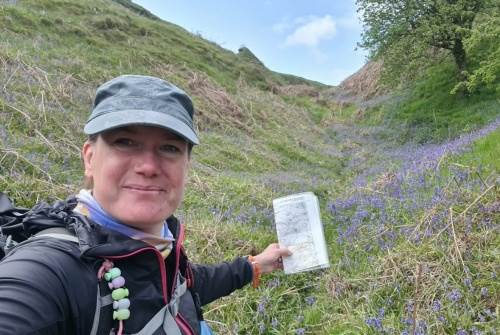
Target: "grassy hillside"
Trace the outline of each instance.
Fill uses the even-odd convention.
[[[426,69],[426,74],[413,85],[397,95],[405,97],[383,107],[380,113],[388,124],[393,127],[404,126],[404,133],[401,138],[402,142],[412,140],[420,143],[437,142],[456,137],[461,133],[471,131],[492,121],[499,115],[500,96],[496,91],[484,89],[473,94],[450,93],[454,88],[455,65],[449,60]]]
[[[89,112],[96,86],[118,74],[133,73],[156,75],[172,81],[192,95],[197,109],[197,126],[202,144],[195,148],[186,198],[178,213],[187,223],[188,237],[186,248],[195,262],[210,263],[257,251],[276,239],[273,225],[272,198],[300,191],[313,191],[319,198],[331,262],[330,270],[289,276],[280,273],[265,277],[259,290],[247,288],[205,307],[206,320],[220,334],[466,334],[493,334],[499,327],[498,243],[499,161],[498,99],[489,94],[454,98],[436,89],[447,85],[445,65],[407,93],[375,107],[340,103],[331,99],[332,88],[304,79],[269,71],[247,48],[236,54],[166,22],[128,1],[22,0],[0,6],[0,187],[21,205],[29,206],[42,199],[51,201],[65,197],[81,188],[80,146],[85,139],[82,129]]]

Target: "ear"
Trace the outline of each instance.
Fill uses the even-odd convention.
[[[86,178],[92,178],[93,175],[92,170],[92,161],[94,153],[95,147],[95,143],[94,143],[87,141],[83,144],[82,151],[82,157],[84,164],[84,174]]]

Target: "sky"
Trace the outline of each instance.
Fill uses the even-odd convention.
[[[291,74],[330,85],[338,85],[341,81],[361,68],[366,61],[367,52],[362,49],[355,50],[363,27],[357,17],[355,0],[222,0],[132,0],[164,20],[178,25],[189,31],[236,53],[240,47],[245,46],[272,71]]]

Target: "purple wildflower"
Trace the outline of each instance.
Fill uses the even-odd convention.
[[[306,330],[304,329],[306,328],[298,328],[295,333],[297,335],[304,335]]]
[[[477,329],[477,328],[473,326],[470,330],[472,335],[482,335],[482,332]]]
[[[456,334],[457,335],[468,335],[468,332],[466,330],[460,329],[459,329]]]
[[[462,295],[458,289],[454,289],[448,293],[448,299],[454,303],[458,302],[462,297]]]
[[[265,310],[265,304],[264,302],[261,302],[258,304],[257,311],[259,314],[264,314]]]
[[[432,311],[436,313],[440,311],[442,306],[440,300],[434,300],[431,305]]]
[[[305,298],[305,300],[307,304],[307,305],[311,306],[315,304],[316,300],[316,297],[312,296],[309,296]]]
[[[414,302],[411,300],[409,300],[406,305],[405,308],[405,309],[408,313],[412,313],[414,309]]]
[[[276,318],[272,318],[271,323],[272,328],[275,329],[276,329],[279,324],[278,320]]]
[[[488,289],[486,287],[482,287],[480,293],[482,298],[484,298],[488,296]]]
[[[327,208],[329,211],[331,215],[335,215],[337,214],[337,210],[334,202],[328,202],[327,207]]]
[[[472,283],[472,279],[470,277],[466,277],[468,278],[465,278],[463,282],[465,283],[463,284],[471,290],[473,289]]]
[[[259,332],[259,334],[263,334],[265,332],[266,328],[264,322],[261,321],[258,326]]]
[[[365,320],[365,323],[369,326],[379,331],[381,331],[383,328],[382,323],[382,319],[377,317],[370,317]]]
[[[263,315],[265,313],[266,309],[266,305],[269,303],[270,299],[269,297],[265,296],[264,296],[259,303],[257,307],[257,310],[258,314]]]
[[[401,321],[404,325],[408,326],[412,326],[413,324],[413,319],[411,318],[402,318]]]
[[[426,321],[422,320],[419,320],[417,326],[417,327],[415,330],[415,335],[426,335],[427,333],[427,325]]]
[[[280,285],[280,281],[279,278],[273,278],[275,279],[271,279],[268,283],[268,285],[267,283],[268,288],[274,288],[279,286]]]

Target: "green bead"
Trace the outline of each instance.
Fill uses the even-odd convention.
[[[129,318],[130,317],[130,313],[129,309],[119,309],[121,310],[114,311],[113,314],[113,319],[116,320],[125,320]]]
[[[112,291],[112,296],[113,300],[117,301],[124,298],[128,297],[129,293],[128,289],[124,288],[120,288]]]
[[[121,275],[121,273],[120,269],[115,267],[111,269],[104,274],[104,279],[105,277],[106,281],[110,281],[117,277]]]

